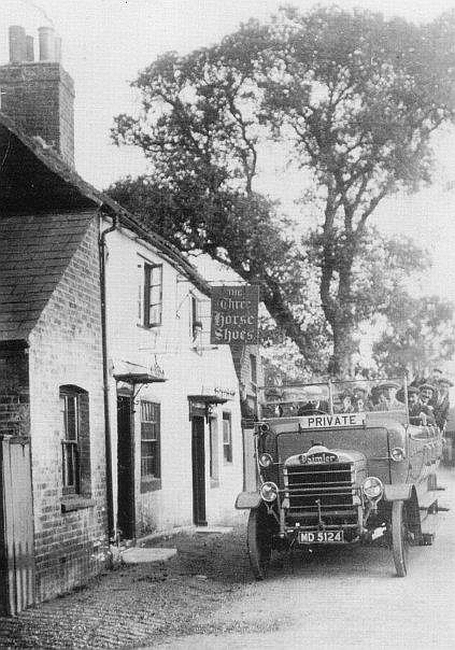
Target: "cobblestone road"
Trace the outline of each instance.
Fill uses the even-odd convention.
[[[180,534],[154,543],[164,546],[177,546],[179,555],[165,563],[128,566],[109,572],[92,581],[89,585],[68,595],[25,611],[15,618],[0,618],[0,648],[115,648],[152,646],[164,637],[211,632],[210,616],[219,607],[231,601],[242,585],[252,580],[244,549],[244,542],[241,527],[231,534],[215,535]]]

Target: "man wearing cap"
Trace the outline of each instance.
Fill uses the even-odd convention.
[[[435,398],[437,393],[436,388],[432,385],[426,383],[419,386],[419,401],[420,399],[422,413],[426,414],[426,422],[423,424],[436,424],[433,408],[431,405],[431,401]]]
[[[433,406],[436,423],[442,430],[445,428],[447,421],[450,407],[449,398],[449,388],[454,385],[447,377],[441,377],[437,383],[437,393],[431,405]]]
[[[413,386],[408,386],[408,401],[409,419],[411,424],[418,425],[434,424],[434,417],[431,408],[423,404],[420,398],[420,392],[418,388]]]
[[[381,411],[398,410],[402,410],[404,405],[396,398],[396,394],[400,387],[399,385],[394,382],[385,382],[379,385],[379,401],[374,410]]]

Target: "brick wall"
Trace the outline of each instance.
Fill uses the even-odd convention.
[[[82,242],[42,314],[30,337],[30,386],[31,438],[37,585],[37,600],[45,600],[81,584],[104,567],[107,556],[104,423],[98,248],[98,225],[94,218]],[[74,385],[88,393],[90,434],[90,461],[91,473],[90,494],[84,493],[79,500],[66,497],[63,493],[62,450],[62,415],[60,409],[59,386]]]
[[[54,145],[56,149],[70,166],[74,167],[74,84],[72,79],[58,62],[38,62],[34,63],[9,64],[0,67],[1,110],[13,120],[30,137],[37,135],[44,139],[47,144]]]
[[[9,348],[0,349],[0,435],[5,434],[17,436],[29,436],[29,397],[28,374],[28,350]]]

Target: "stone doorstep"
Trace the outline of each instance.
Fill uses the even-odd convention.
[[[177,554],[177,549],[173,548],[147,548],[134,547],[121,551],[121,560],[126,564],[135,564],[159,562],[166,561],[173,557]]]
[[[136,546],[127,545],[119,548],[111,546],[111,551],[116,559],[126,564],[134,564],[158,562],[166,561],[173,557],[177,554],[177,549],[173,548],[147,547],[145,545],[147,542],[176,534],[181,532],[203,534],[226,534],[232,532],[233,528],[226,526],[208,527],[210,526],[186,526],[147,535],[136,540]],[[135,542],[129,542],[130,545]]]
[[[231,527],[223,526],[213,527],[207,526],[202,527],[195,527],[194,530],[197,534],[224,534],[231,533],[234,529]]]
[[[189,526],[184,526],[149,534],[139,538],[136,541],[136,547],[143,547],[147,542],[181,533],[215,534],[223,534],[233,532],[233,527],[225,526],[212,527],[210,526],[197,526],[191,525]]]

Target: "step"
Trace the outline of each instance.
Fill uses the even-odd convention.
[[[177,554],[177,549],[173,548],[144,548],[132,547],[121,552],[121,559],[126,564],[137,564],[159,562],[167,561],[168,560]]]
[[[211,526],[199,526],[194,529],[197,534],[227,534],[233,531],[233,527],[223,526],[217,526],[219,527]]]

